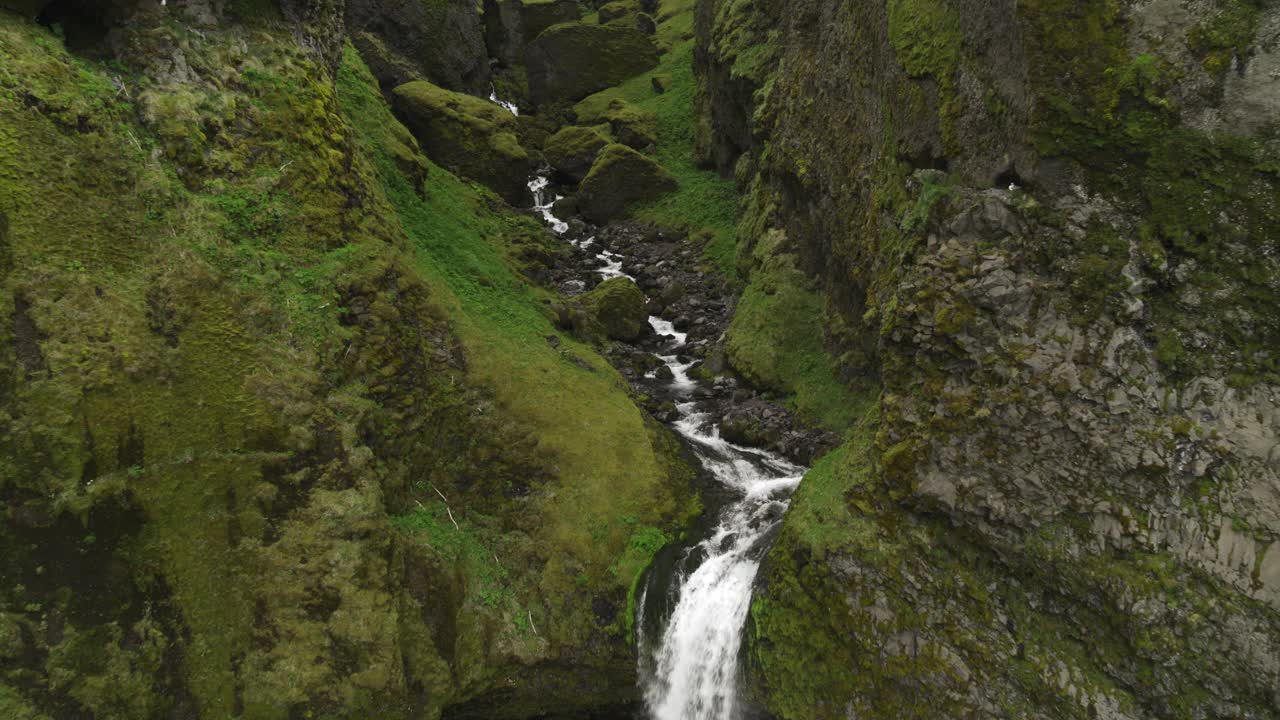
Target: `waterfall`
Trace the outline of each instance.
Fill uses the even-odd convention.
[[[736,498],[725,507],[709,537],[684,552],[670,591],[678,599],[662,634],[651,648],[643,637],[640,646],[645,703],[653,720],[732,720],[738,713],[738,657],[755,577],[774,530],[781,521],[790,496],[801,479],[804,469],[770,453],[734,445],[720,438],[718,430],[692,400],[676,405],[681,417],[674,426],[690,443],[702,463]],[[672,356],[660,356],[673,372],[672,390],[687,394],[693,386],[686,373],[687,367]],[[669,324],[651,317],[655,330],[662,332]]]
[[[649,590],[644,587],[637,606],[638,648],[644,699],[651,720],[735,720],[738,712],[738,658],[754,580],[763,557],[805,469],[769,452],[736,445],[721,439],[718,428],[694,397],[696,383],[687,374],[693,363],[679,358],[688,336],[657,316],[648,319],[658,337],[666,339],[658,357],[673,373],[668,388],[677,399],[678,420],[672,425],[689,443],[702,464],[734,497],[724,508],[707,538],[684,551],[666,594],[676,601],[660,635],[652,638],[645,632],[643,615]],[[553,206],[562,196],[548,194],[550,180],[545,170],[532,176],[528,185],[534,197],[534,208],[557,236],[566,233],[570,225],[554,215]],[[595,256],[602,264],[596,271],[602,278],[629,277],[622,271],[623,257],[603,248]],[[584,251],[594,243],[594,236],[570,242]],[[492,95],[490,99],[516,113],[514,106]]]

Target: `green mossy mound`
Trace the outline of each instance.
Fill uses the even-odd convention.
[[[525,59],[532,99],[537,106],[558,101],[575,101],[617,84],[630,77],[656,67],[660,53],[647,36],[633,28],[575,22],[555,25],[542,32],[527,47]]]
[[[600,6],[598,13],[598,20],[600,24],[608,24],[620,20],[624,20],[633,15],[637,14],[640,10],[635,0],[615,0]]]
[[[574,108],[579,123],[606,126],[616,141],[640,151],[655,145],[658,141],[657,134],[658,118],[654,113],[643,110],[623,99],[602,94],[590,97],[578,103]]]
[[[654,200],[679,188],[676,179],[655,161],[624,145],[615,143],[603,148],[581,186],[579,201],[581,213],[592,222],[601,223],[623,216],[631,204]]]
[[[627,342],[635,341],[642,336],[647,327],[646,299],[643,293],[633,281],[625,277],[620,277],[606,280],[592,290],[582,295],[580,299],[583,305],[609,338]]]
[[[482,99],[446,90],[424,81],[417,81],[394,88],[393,95],[396,112],[433,160],[455,172],[487,185],[513,205],[528,205],[526,178],[530,164],[529,156],[516,138],[516,118],[504,108]]]
[[[595,159],[601,150],[609,144],[609,140],[594,129],[575,126],[571,126],[562,129],[546,140],[543,150],[546,159],[555,170],[579,183],[587,176]]]

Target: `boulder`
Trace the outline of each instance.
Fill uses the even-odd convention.
[[[498,60],[503,67],[511,67],[522,62],[526,45],[549,26],[581,19],[581,5],[575,0],[552,0],[545,2],[523,2],[519,0],[484,0],[485,41],[490,55]]]
[[[615,0],[600,7],[598,14],[598,20],[600,24],[607,24],[620,19],[624,19],[639,12],[638,4],[632,0]]]
[[[548,163],[557,171],[566,176],[576,183],[580,183],[588,174],[596,157],[609,141],[595,129],[575,126],[570,126],[562,129],[546,140],[543,150]]]
[[[646,13],[636,13],[632,19],[631,24],[638,31],[646,35],[652,35],[656,34],[657,28],[656,22],[651,16]]]
[[[600,124],[607,124],[616,141],[641,151],[657,142],[657,117],[652,113],[641,109],[623,99],[614,97],[593,96],[577,104],[574,109],[579,124],[595,125]]]
[[[535,106],[560,101],[575,101],[657,66],[659,51],[647,36],[631,27],[571,22],[551,26],[536,37],[526,48],[525,59],[531,96]]]
[[[425,79],[446,89],[478,95],[487,95],[490,82],[490,72],[481,19],[473,0],[346,0],[345,23],[353,42],[383,88],[394,87],[416,79]]]
[[[580,296],[580,302],[609,338],[629,342],[639,339],[647,328],[646,301],[644,294],[629,278],[619,277],[604,281],[592,290]]]
[[[487,185],[513,205],[527,205],[529,197],[526,178],[530,165],[529,156],[516,138],[516,118],[502,107],[482,99],[446,90],[425,81],[416,81],[394,88],[393,107],[403,123],[415,136],[428,157],[454,172]]]
[[[578,198],[581,212],[589,220],[596,223],[603,223],[623,215],[630,205],[637,202],[653,200],[678,188],[677,180],[656,162],[624,145],[615,143],[609,145],[600,152],[587,176],[582,182]]]

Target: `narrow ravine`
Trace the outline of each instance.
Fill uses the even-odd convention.
[[[687,441],[705,469],[729,495],[705,538],[682,549],[664,588],[651,577],[637,603],[639,672],[647,715],[654,720],[733,720],[741,712],[738,694],[738,658],[754,580],[761,561],[783,517],[791,495],[806,469],[772,453],[724,441],[696,381],[688,373],[694,361],[682,354],[688,334],[676,330],[671,322],[652,315],[648,321],[659,341],[656,355],[670,372],[664,391],[676,402],[677,419],[669,424]],[[565,236],[571,226],[553,213],[559,196],[553,193],[547,172],[535,174],[529,182],[535,210],[556,235]],[[587,234],[580,240],[566,240],[595,258],[594,272],[604,279],[623,276],[624,257],[596,244],[595,235]],[[660,608],[661,617],[644,618],[645,608]],[[645,377],[654,382],[667,375],[654,370]],[[662,593],[664,602],[653,602],[655,593]],[[658,628],[657,633],[645,633],[645,627]],[[581,289],[587,284],[579,280],[573,284]]]

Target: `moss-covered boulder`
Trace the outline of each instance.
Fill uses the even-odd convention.
[[[646,299],[643,293],[631,279],[624,277],[617,277],[603,282],[595,288],[581,296],[581,303],[595,321],[599,323],[606,335],[612,339],[630,342],[640,338],[647,327]]]
[[[639,12],[638,4],[633,0],[615,0],[600,7],[598,14],[598,20],[600,24],[608,24],[635,14]]]
[[[676,179],[656,162],[624,145],[613,143],[602,150],[582,184],[579,199],[582,214],[593,222],[602,223],[621,216],[632,203],[653,200],[676,189],[678,185]]]
[[[579,183],[587,176],[599,151],[609,144],[609,140],[592,128],[570,126],[562,129],[548,139],[544,146],[544,154],[547,160],[556,171]]]
[[[648,37],[634,28],[574,22],[554,25],[537,36],[526,49],[525,60],[532,99],[535,104],[578,100],[652,68],[657,65],[659,52]]]
[[[601,94],[589,97],[578,103],[574,108],[579,124],[590,125],[607,125],[616,141],[641,151],[657,142],[657,116],[651,112],[642,109],[623,99]]]
[[[526,178],[530,163],[528,154],[516,139],[516,117],[501,107],[482,99],[446,90],[424,81],[417,81],[397,87],[393,92],[394,107],[404,123],[413,133],[429,157],[453,171],[489,186],[509,202],[516,205],[525,204],[528,198]]]

